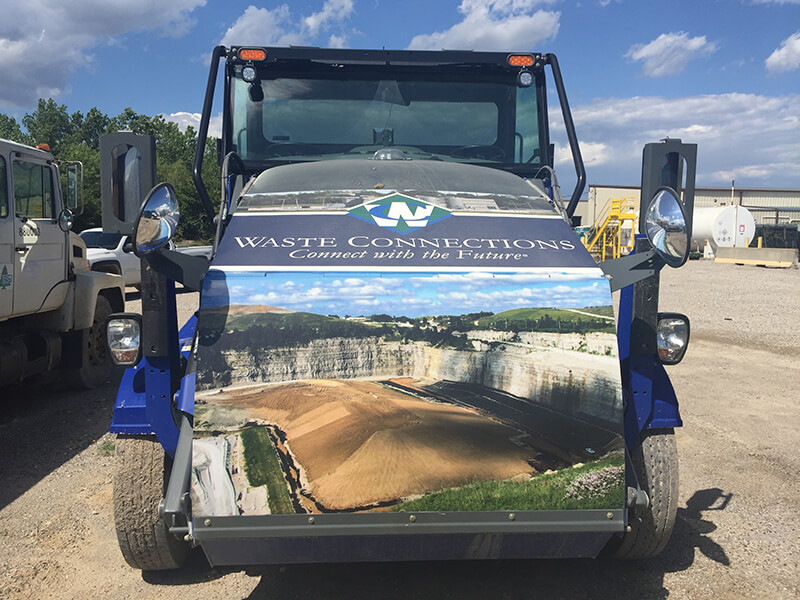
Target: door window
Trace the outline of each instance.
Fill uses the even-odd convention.
[[[52,171],[48,166],[24,161],[14,161],[13,166],[13,184],[15,200],[15,209],[17,217],[38,218],[54,218],[54,212],[52,187]]]
[[[8,184],[6,172],[6,163],[4,158],[0,155],[0,218],[5,218],[8,214]]]

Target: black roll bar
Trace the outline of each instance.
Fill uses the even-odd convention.
[[[216,213],[202,178],[202,167],[210,118],[220,59],[226,56],[227,48],[221,45],[214,48],[212,56],[207,86],[204,101],[203,110],[199,127],[197,144],[192,171],[192,177],[208,218],[213,221]]]
[[[556,56],[552,52],[544,55],[546,63],[550,65],[552,70],[562,112],[563,118],[576,172],[578,178],[569,203],[566,209],[568,216],[572,218],[578,203],[586,184],[586,175],[584,165],[580,151],[562,77]]]

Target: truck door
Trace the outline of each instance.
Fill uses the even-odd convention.
[[[133,253],[132,246],[132,240],[131,236],[122,236],[119,246],[119,250],[118,254],[122,270],[126,285],[139,285],[141,281],[141,260]],[[128,243],[130,249],[126,250]]]
[[[20,158],[13,161],[11,171],[14,212],[14,253],[13,308],[14,316],[57,308],[63,300],[64,292],[52,291],[57,284],[67,278],[66,250],[67,246],[67,234],[59,228],[57,218],[59,209],[57,190],[60,183],[54,176],[56,171],[48,164],[31,158]]]
[[[13,299],[13,290],[12,285],[13,281],[14,261],[13,257],[14,253],[14,219],[10,217],[9,202],[9,181],[6,158],[0,155],[0,320],[10,317],[12,313]]]

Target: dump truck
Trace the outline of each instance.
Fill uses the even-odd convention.
[[[570,226],[586,180],[585,172],[558,61],[552,53],[447,52],[219,46],[213,52],[193,171],[197,191],[216,228],[212,258],[182,256],[167,247],[180,218],[178,198],[169,183],[130,185],[130,170],[119,168],[109,190],[128,210],[116,210],[143,262],[142,314],[116,314],[108,319],[108,345],[117,362],[126,365],[110,429],[116,434],[115,523],[121,552],[132,567],[145,570],[179,568],[198,545],[212,565],[324,562],[607,556],[644,559],[663,550],[673,528],[678,498],[678,468],[674,429],[682,425],[676,397],[664,367],[681,361],[690,339],[687,316],[658,311],[659,271],[688,259],[697,147],[672,138],[643,147],[640,220],[634,253],[596,264]],[[213,201],[200,175],[220,68],[223,92],[220,201]],[[548,82],[555,88],[577,184],[567,200],[561,196],[550,129]],[[125,134],[106,143],[120,165],[129,152],[151,166],[150,143]],[[184,325],[177,320],[175,282],[200,292],[199,311]],[[151,192],[125,199],[124,189]]]
[[[62,194],[61,174],[52,154],[46,146],[33,147],[0,138],[0,385],[20,382],[29,377],[49,371],[60,371],[71,385],[83,388],[97,387],[106,381],[114,366],[105,339],[105,320],[111,313],[124,309],[124,283],[120,277],[89,271],[85,244],[71,229],[74,214],[81,209],[82,165],[76,162],[64,164],[67,194]]]

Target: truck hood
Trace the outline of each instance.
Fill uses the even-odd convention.
[[[192,502],[194,515],[212,515],[384,511],[467,511],[585,509],[622,510],[624,503],[622,393],[609,282],[569,227],[536,187],[510,174],[472,166],[420,161],[340,161],[274,168],[255,179],[232,217],[204,281],[198,323]],[[588,491],[564,487],[556,499],[534,499],[545,472],[582,462]],[[248,474],[269,470],[273,485],[264,493],[262,480]]]
[[[237,210],[251,211],[277,207],[334,206],[338,203],[348,207],[366,200],[385,196],[392,191],[425,198],[436,204],[448,205],[446,199],[451,199],[451,208],[463,208],[453,198],[494,198],[497,205],[493,209],[511,209],[518,205],[519,209],[546,214],[555,214],[554,206],[547,196],[541,180],[525,180],[513,174],[491,168],[473,165],[426,160],[373,160],[344,159],[279,166],[261,173],[246,189]]]
[[[526,180],[507,172],[492,168],[475,165],[431,160],[383,160],[341,159],[285,165],[266,170],[257,177],[251,189],[253,193],[266,192],[350,189],[369,189],[380,183],[387,189],[462,191],[530,195],[531,191]]]
[[[93,263],[102,260],[117,260],[117,257],[115,253],[109,250],[102,248],[86,248],[86,256],[90,263]]]

